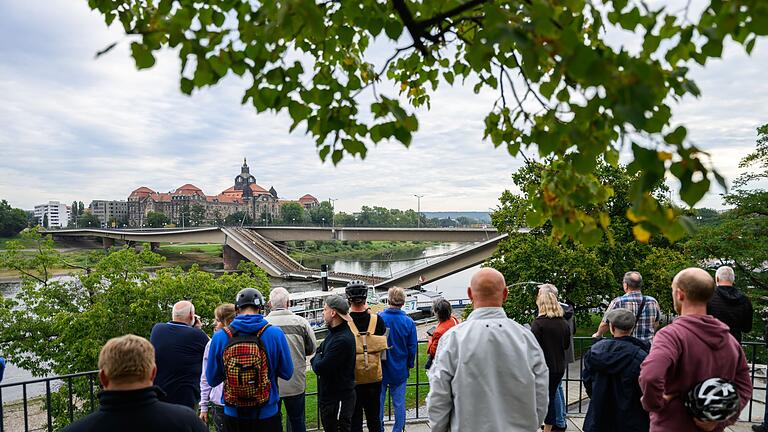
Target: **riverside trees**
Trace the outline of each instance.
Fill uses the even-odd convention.
[[[561,299],[575,305],[577,312],[585,313],[588,309],[598,307],[621,293],[621,282],[625,271],[639,270],[644,278],[643,292],[657,298],[663,311],[672,312],[671,297],[668,292],[671,281],[676,272],[692,264],[692,260],[675,245],[662,238],[646,239],[645,243],[636,240],[636,226],[626,215],[631,215],[632,189],[637,176],[624,167],[600,164],[594,173],[603,183],[611,185],[615,192],[604,207],[611,222],[605,237],[597,239],[597,244],[589,246],[571,241],[553,242],[551,236],[552,224],[547,223],[525,234],[517,233],[518,229],[526,226],[530,210],[529,203],[545,170],[545,164],[530,162],[513,174],[513,180],[523,193],[516,195],[506,190],[502,195],[499,209],[492,214],[493,223],[501,231],[510,233],[510,237],[499,244],[499,249],[487,264],[502,272],[509,284],[514,284],[505,305],[508,316],[527,323],[535,314],[536,285],[524,282],[553,283],[560,291]],[[663,201],[667,189],[659,179],[650,190],[657,200]],[[586,213],[598,212],[597,208],[585,207],[579,209]]]
[[[109,338],[131,333],[148,338],[154,323],[168,321],[172,305],[182,299],[190,299],[210,332],[213,327],[213,311],[217,305],[234,300],[237,291],[245,287],[255,287],[268,295],[269,285],[265,273],[250,263],[241,263],[243,272],[226,274],[216,277],[193,266],[188,272],[180,269],[161,269],[151,276],[144,267],[156,265],[165,258],[145,248],[139,252],[129,248],[115,249],[95,263],[85,274],[64,278],[53,278],[50,270],[60,264],[61,258],[49,237],[41,237],[36,231],[22,234],[27,242],[35,244],[36,253],[23,252],[20,242],[9,242],[5,251],[0,252],[0,268],[16,270],[23,275],[19,292],[11,298],[4,298],[0,304],[0,350],[17,365],[31,371],[36,375],[63,374],[96,369],[99,350]]]
[[[681,1],[679,6],[653,5],[638,0],[568,1],[456,0],[438,1],[376,0],[342,1],[291,0],[278,2],[254,2],[246,0],[214,0],[203,2],[164,0],[89,0],[90,7],[101,12],[108,25],[117,20],[132,40],[131,51],[137,68],[152,68],[157,51],[170,47],[179,54],[181,90],[185,93],[217,84],[229,74],[247,77],[242,102],[252,104],[256,111],[288,112],[293,121],[291,131],[301,124],[314,139],[320,158],[337,163],[346,155],[365,157],[370,144],[392,139],[408,147],[419,126],[415,108],[429,108],[431,95],[440,87],[458,82],[473,85],[476,94],[486,89],[498,93],[484,121],[484,136],[496,146],[504,146],[512,157],[537,153],[548,161],[528,202],[528,222],[536,227],[551,222],[550,236],[597,244],[609,231],[606,204],[615,193],[610,184],[601,183],[595,171],[600,162],[617,166],[620,149],[630,149],[634,160],[628,168],[638,179],[630,198],[635,236],[643,240],[659,232],[671,239],[679,239],[686,233],[673,208],[653,197],[652,186],[669,173],[681,181],[681,199],[692,207],[715,182],[724,185],[724,179],[708,167],[706,154],[686,140],[687,128],[671,124],[674,103],[686,96],[699,96],[699,89],[689,76],[689,66],[721,57],[724,44],[732,40],[750,53],[760,37],[768,34],[768,3],[760,0],[704,0],[698,10]],[[613,43],[625,35],[635,39],[636,50]],[[372,58],[383,49],[390,52],[379,61]]]

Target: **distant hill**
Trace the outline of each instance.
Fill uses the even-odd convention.
[[[448,218],[455,219],[462,216],[476,219],[481,221],[490,223],[491,221],[490,216],[488,212],[475,211],[453,212],[447,211],[449,212],[422,212],[426,218],[434,218],[443,219]]]

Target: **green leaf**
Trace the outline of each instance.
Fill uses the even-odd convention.
[[[180,84],[180,88],[183,93],[189,95],[193,92],[194,84],[192,80],[185,78],[181,78]]]
[[[704,195],[709,189],[710,185],[710,181],[705,178],[698,182],[686,181],[681,178],[681,186],[680,195],[685,203],[692,207],[701,200]]]
[[[684,140],[687,134],[686,128],[682,126],[678,126],[674,131],[664,136],[665,141],[670,144],[675,145],[680,145]]]
[[[150,49],[145,45],[136,42],[131,43],[131,51],[137,67],[139,69],[144,69],[152,67],[155,63],[155,59]]]
[[[388,19],[385,24],[384,29],[387,36],[391,39],[397,41],[402,33],[404,27],[399,19]]]

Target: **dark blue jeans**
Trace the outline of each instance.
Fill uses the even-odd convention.
[[[281,398],[281,403],[284,404],[287,418],[286,423],[286,432],[306,432],[305,415],[305,393],[300,393],[302,394],[291,396]]]

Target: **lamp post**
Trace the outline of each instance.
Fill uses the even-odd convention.
[[[417,228],[420,228],[420,215],[421,217],[420,210],[420,199],[425,195],[421,195],[415,194],[413,196],[417,197]]]
[[[331,203],[332,209],[332,228],[335,228],[335,201],[339,200],[338,199],[329,197],[329,202]]]
[[[325,219],[325,217],[322,217],[322,227],[324,227]]]

